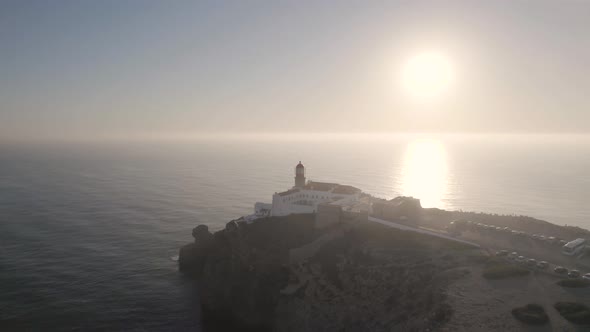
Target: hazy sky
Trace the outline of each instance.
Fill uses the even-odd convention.
[[[590,132],[590,1],[376,1],[103,1],[0,1],[0,138],[89,137],[237,132]],[[437,52],[445,55],[454,69],[454,81],[443,96],[426,103],[411,96],[400,86],[400,73],[404,63],[421,52]]]

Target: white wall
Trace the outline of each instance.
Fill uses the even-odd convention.
[[[272,204],[270,203],[255,202],[255,214],[260,214],[260,215],[264,214],[268,211],[272,211]]]
[[[273,216],[282,216],[297,213],[314,213],[317,209],[317,205],[321,203],[326,203],[334,201],[335,198],[339,198],[339,200],[349,200],[351,201],[356,199],[358,195],[335,194],[331,192],[308,190],[301,190],[288,195],[282,196],[278,194],[273,194],[272,213]],[[293,203],[304,201],[309,202],[309,205],[295,204]]]
[[[313,205],[306,205],[292,204],[297,200],[291,200],[285,199],[289,196],[280,196],[276,193],[273,197],[272,211],[271,214],[273,216],[283,216],[295,213],[310,213],[314,212],[315,206]]]

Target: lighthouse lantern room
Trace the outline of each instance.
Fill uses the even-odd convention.
[[[302,161],[300,161],[295,168],[295,184],[294,188],[303,188],[305,185],[306,180],[305,177],[305,168],[301,162]]]

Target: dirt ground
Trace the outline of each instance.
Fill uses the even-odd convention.
[[[440,331],[574,331],[590,331],[590,326],[581,326],[573,324],[563,319],[553,307],[554,303],[560,301],[569,301],[590,304],[590,288],[564,288],[555,284],[560,278],[541,272],[533,271],[529,276],[509,278],[502,280],[489,280],[482,277],[483,267],[479,266],[468,267],[470,272],[460,279],[451,284],[447,290],[448,302],[453,308],[454,312],[450,320]],[[531,326],[520,322],[513,317],[511,313],[512,308],[534,303],[542,305],[550,318],[550,322],[542,326]]]

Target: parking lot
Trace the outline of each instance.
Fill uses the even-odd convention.
[[[457,237],[480,244],[482,247],[487,249],[494,254],[498,251],[505,250],[509,253],[516,252],[520,256],[525,257],[525,263],[518,264],[525,267],[539,271],[539,270],[562,277],[567,278],[567,274],[563,275],[554,273],[553,270],[558,266],[564,266],[568,271],[575,270],[579,270],[581,274],[590,273],[590,259],[586,256],[579,258],[572,256],[563,255],[561,251],[562,244],[558,242],[552,244],[547,242],[538,240],[525,235],[516,236],[509,231],[505,232],[488,229],[482,229],[479,227],[469,227],[460,233]],[[540,269],[535,266],[527,266],[526,260],[533,258],[536,262],[545,261],[549,263],[548,267],[544,269]],[[516,260],[509,260],[517,264]],[[508,261],[509,256],[505,256]]]

